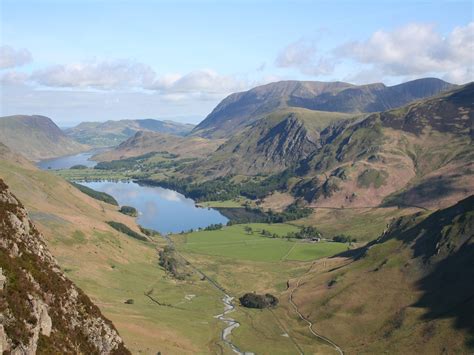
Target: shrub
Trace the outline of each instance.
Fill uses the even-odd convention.
[[[113,221],[108,221],[107,224],[109,224],[112,228],[133,238],[143,241],[148,241],[148,239],[144,236],[130,229],[129,227],[122,223]]]
[[[117,206],[119,205],[117,201],[110,195],[106,193],[97,191],[83,185],[73,182],[71,182],[72,185],[82,192],[91,197],[97,200],[101,201]]]
[[[120,212],[127,215],[134,217],[136,217],[138,216],[138,212],[134,207],[128,206],[122,206],[119,211]]]
[[[255,308],[259,309],[270,308],[277,306],[279,300],[274,296],[268,293],[264,295],[260,295],[255,293],[247,293],[239,298],[241,305],[248,308]]]

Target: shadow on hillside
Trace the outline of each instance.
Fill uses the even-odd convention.
[[[474,244],[470,244],[462,247],[456,252],[438,263],[433,271],[417,283],[420,289],[424,291],[424,295],[413,306],[427,308],[427,312],[423,318],[427,320],[447,318],[454,318],[456,328],[461,329],[467,329],[471,335],[468,345],[474,348]]]
[[[448,175],[450,176],[434,177],[430,178],[417,185],[413,186],[406,191],[394,196],[383,203],[383,207],[400,206],[423,205],[431,201],[434,195],[441,199],[448,196],[453,193],[463,191],[463,189],[457,186],[457,178],[460,176],[454,175]]]

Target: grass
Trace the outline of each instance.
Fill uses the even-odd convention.
[[[325,257],[331,256],[346,250],[348,245],[342,243],[328,242],[319,242],[317,243],[296,243],[284,260],[289,260],[308,261],[318,259]]]
[[[245,207],[243,205],[244,201],[239,199],[240,200],[235,200],[215,201],[207,201],[198,203],[197,205],[201,207],[212,208],[241,208]]]
[[[270,262],[274,262],[287,259],[301,261],[306,261],[323,257],[333,255],[346,249],[345,245],[341,243],[337,243],[321,242],[316,244],[292,240],[287,240],[283,238],[272,238],[264,237],[260,234],[263,229],[268,230],[271,234],[275,233],[282,237],[289,233],[298,231],[297,227],[287,224],[271,224],[253,223],[255,224],[236,225],[213,231],[204,231],[194,232],[178,238],[180,250],[186,252],[225,257],[233,259]],[[254,233],[250,234],[245,231],[244,227],[251,227]]]

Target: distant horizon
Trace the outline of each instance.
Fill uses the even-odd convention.
[[[5,0],[2,4],[0,58],[0,115],[32,113],[53,117],[61,126],[71,126],[78,122],[115,120],[119,117],[146,117],[173,118],[179,122],[198,123],[227,95],[267,83],[284,80],[346,82],[357,84],[382,83],[389,86],[423,77],[436,77],[458,85],[474,80],[474,22],[472,16],[473,6],[470,1],[453,1],[424,2],[400,1],[378,2],[372,0],[335,2],[298,0],[268,0],[215,2],[210,0],[152,1],[145,0],[112,2],[105,1]]]
[[[170,121],[183,124],[197,125],[203,121],[212,110],[210,112],[202,117],[196,117],[193,119],[189,119],[193,116],[181,116],[159,117],[142,117],[130,118],[132,117],[106,119],[100,120],[101,119],[93,120],[94,119],[86,120],[72,121],[66,125],[59,124],[53,117],[39,113],[19,113],[7,115],[1,115],[1,117],[10,116],[23,116],[21,115],[30,116],[44,116],[50,118],[57,126],[63,130],[74,127],[82,123],[89,123],[96,122],[103,123],[109,121],[138,120],[143,120],[150,119],[160,121]],[[435,79],[442,80],[450,84],[454,84],[436,77],[422,77],[389,85],[382,82],[375,82],[360,85],[348,82],[342,82],[352,85],[360,86],[367,85],[382,84],[388,87],[396,86],[405,83],[425,79]],[[244,92],[252,89],[256,87],[281,82],[293,82],[297,81],[302,82],[324,82],[329,83],[329,81],[307,80],[300,80],[286,79],[259,85],[243,91]],[[461,86],[466,85],[472,81],[460,84],[455,84]],[[228,94],[232,95],[233,93]]]

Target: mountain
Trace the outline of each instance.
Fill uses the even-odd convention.
[[[256,175],[261,173],[266,174],[276,173],[298,164],[298,162],[306,158],[319,147],[319,141],[320,131],[333,122],[353,117],[347,114],[332,112],[323,112],[297,108],[290,108],[276,111],[253,123],[231,137],[206,159],[198,162],[186,169],[191,174],[204,173],[208,176],[222,176],[230,174]]]
[[[138,156],[148,153],[155,152],[165,152],[175,154],[181,157],[188,158],[201,157],[209,154],[216,150],[218,146],[222,143],[222,140],[210,140],[199,137],[183,137],[156,132],[144,131],[139,131],[113,149],[94,156],[94,160],[105,161],[116,160]]]
[[[130,354],[112,323],[102,315],[98,307],[78,288],[70,281],[60,269],[57,262],[48,249],[42,235],[29,218],[26,210],[21,203],[9,190],[4,181],[0,179],[0,352],[5,353],[33,354],[38,353],[89,353]]]
[[[447,352],[471,354],[474,348],[474,255],[474,195],[452,206],[433,213],[419,213],[395,219],[380,237],[363,248],[348,251],[338,256],[314,263],[309,272],[298,280],[291,280],[287,294],[292,294],[292,300],[301,314],[314,324],[313,329],[336,343],[347,353],[415,353],[438,354]],[[288,297],[281,297],[282,302],[287,302]],[[293,309],[293,305],[287,304],[288,309]]]
[[[388,87],[381,83],[358,86],[342,82],[290,81],[281,81],[257,87],[245,92],[231,94],[218,104],[214,110],[199,124],[193,129],[192,134],[208,137],[220,138],[228,137],[272,112],[289,107],[305,108],[310,110],[351,113],[373,112],[382,111],[402,106],[410,102],[438,94],[457,87],[434,77],[416,80],[398,85]]]
[[[106,147],[115,146],[126,140],[139,131],[147,131],[158,132],[182,136],[187,135],[195,126],[191,124],[185,124],[167,120],[162,121],[153,119],[138,119],[136,120],[124,120],[100,122],[87,122],[81,123],[77,126],[72,128],[66,129],[65,132],[68,136],[81,143],[90,145],[96,147]]]
[[[474,156],[472,123],[474,119],[474,82],[436,97],[413,103],[398,109],[368,115],[363,118],[341,121],[327,127],[320,134],[319,148],[314,150],[312,154],[301,162],[296,172],[303,178],[292,189],[294,195],[304,198],[314,206],[324,207],[366,207],[375,206],[385,201],[384,205],[412,205],[430,208],[439,208],[453,203],[474,190],[473,167]]]
[[[72,154],[87,150],[87,146],[76,142],[66,136],[50,118],[43,116],[35,115],[31,116],[23,115],[0,117],[0,141],[13,150],[20,153],[29,159],[34,161]]]

